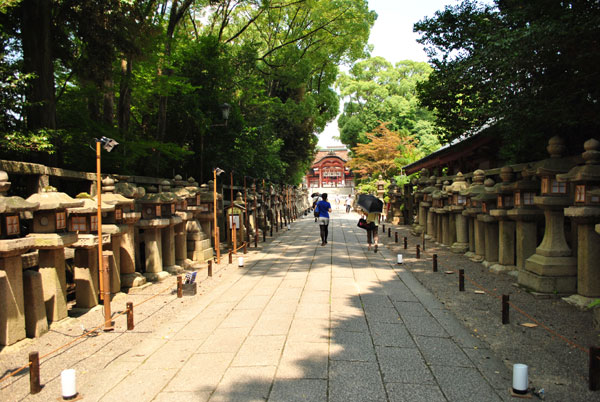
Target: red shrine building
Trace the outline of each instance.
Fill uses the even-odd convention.
[[[354,177],[347,164],[349,158],[348,151],[345,147],[320,149],[317,153],[312,165],[306,176],[306,182],[310,188],[339,187],[353,187],[353,181]]]

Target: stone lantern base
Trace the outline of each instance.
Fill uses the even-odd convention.
[[[526,260],[525,270],[518,272],[518,281],[519,285],[529,288],[537,292],[546,293],[571,294],[576,292],[577,288],[577,266],[575,257],[567,257],[544,256],[539,254],[535,254]]]

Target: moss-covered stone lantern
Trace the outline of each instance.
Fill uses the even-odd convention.
[[[65,252],[64,248],[73,245],[78,239],[78,234],[68,231],[67,208],[83,206],[83,200],[76,200],[64,193],[56,191],[54,187],[49,186],[44,188],[42,192],[31,195],[27,201],[39,204],[39,209],[33,212],[32,230],[28,237],[33,239],[35,246],[38,250],[38,263],[42,281],[43,296],[46,308],[46,314],[49,322],[59,321],[67,317],[68,313],[66,301],[67,289],[65,259]]]
[[[421,204],[423,201],[423,191],[425,187],[427,187],[429,179],[429,170],[425,168],[422,168],[419,174],[419,178],[417,182],[417,189],[414,193],[414,197],[415,203],[418,207],[418,211],[415,225],[413,225],[412,231],[413,235],[420,235],[426,230],[427,224],[427,215],[425,211],[425,207]]]
[[[598,263],[600,259],[600,237],[594,230],[596,224],[600,222],[600,197],[594,192],[600,190],[600,142],[595,139],[590,139],[584,143],[584,151],[582,156],[585,163],[573,168],[567,173],[557,175],[557,179],[562,183],[566,182],[574,184],[574,205],[564,209],[564,214],[577,224],[577,294],[585,299],[586,305],[593,299],[600,297],[600,267]]]
[[[485,172],[480,169],[473,171],[472,183],[465,190],[459,191],[459,195],[466,197],[466,207],[462,214],[466,216],[468,220],[469,246],[469,251],[464,255],[475,261],[479,262],[483,261],[485,254],[485,238],[484,223],[476,218],[482,211],[481,203],[477,200],[477,196],[484,191]]]
[[[6,195],[11,186],[6,171],[0,171],[0,219],[2,226],[0,237],[0,345],[6,346],[11,345],[25,338],[32,329],[37,332],[33,335],[47,331],[47,324],[42,328],[26,328],[26,318],[28,307],[33,308],[35,300],[25,300],[25,291],[36,286],[39,290],[41,279],[39,275],[32,272],[32,276],[23,271],[21,255],[34,246],[34,240],[30,238],[21,238],[19,214],[26,211],[32,211],[38,208],[39,203],[26,201],[19,197]],[[41,291],[37,291],[37,298],[41,301]]]
[[[494,217],[498,222],[499,237],[498,252],[498,264],[495,264],[489,268],[494,272],[511,271],[515,269],[515,222],[509,218],[508,211],[512,209],[514,205],[514,171],[512,167],[508,166],[503,166],[500,171],[500,177],[502,181],[495,186],[496,200],[496,208],[490,211],[490,216]]]
[[[466,197],[460,193],[464,191],[469,187],[461,171],[456,176],[452,184],[448,187],[447,192],[451,195],[452,199],[450,207],[450,212],[454,215],[454,219],[456,230],[456,241],[451,246],[451,251],[455,253],[465,253],[468,249],[468,231],[467,218],[462,213],[466,207]]]
[[[438,216],[432,211],[433,203],[432,193],[436,190],[435,184],[436,182],[436,176],[433,175],[429,178],[427,184],[429,185],[422,190],[423,195],[423,199],[422,204],[424,207],[427,214],[427,218],[425,232],[426,233],[425,238],[428,239],[436,239],[435,220]]]
[[[561,157],[565,149],[564,141],[558,137],[554,137],[549,140],[547,148],[550,158],[535,163],[529,171],[539,177],[541,182],[540,196],[534,196],[534,204],[544,211],[545,227],[543,240],[538,246],[535,253],[526,260],[525,270],[519,271],[518,284],[538,292],[566,294],[577,292],[577,263],[566,240],[564,225],[564,208],[570,205],[570,201],[567,191],[567,183],[563,181],[558,181],[556,175],[570,170],[574,163],[571,159]]]

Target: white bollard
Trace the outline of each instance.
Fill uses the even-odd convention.
[[[61,376],[62,394],[63,399],[70,399],[74,398],[77,394],[76,387],[76,374],[75,369],[66,369],[61,372]]]
[[[243,267],[244,265],[244,258],[240,256],[239,258],[238,256],[238,267]]]
[[[519,394],[526,394],[528,390],[528,366],[524,364],[513,364],[513,379],[512,386],[514,393]]]
[[[397,264],[399,265],[403,263],[403,255],[401,254],[397,254]]]
[[[291,225],[289,224],[287,224],[287,230],[290,230],[291,229]]]

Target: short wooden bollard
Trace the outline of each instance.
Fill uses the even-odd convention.
[[[392,237],[391,236],[391,228],[388,228],[388,238]]]
[[[383,223],[382,228],[383,233],[385,233],[385,223],[384,225]]]
[[[434,272],[438,272],[438,258],[437,254],[433,254],[432,261],[432,271]]]
[[[425,251],[426,241],[423,233],[422,240],[422,250]]]
[[[230,250],[228,254],[228,264],[231,264],[233,261],[233,254],[231,250]]]
[[[460,269],[459,272],[459,291],[461,291],[461,292],[465,290],[464,281],[464,269]]]
[[[258,233],[256,233],[254,239],[254,247],[257,248],[258,246]]]
[[[271,225],[270,230],[270,236],[273,237],[273,225]]]
[[[182,279],[181,275],[178,275],[177,278],[177,298],[182,298],[183,294],[182,283]]]
[[[416,245],[416,258],[419,259],[420,259],[420,246],[418,245]]]
[[[213,275],[213,265],[211,260],[209,260],[208,263],[208,277],[212,277]]]
[[[30,394],[38,394],[41,390],[40,380],[40,376],[39,353],[37,352],[29,352],[29,359],[30,367],[29,365],[30,377]]]
[[[600,348],[591,346],[589,350],[590,361],[589,362],[589,390],[596,390],[600,389]]]
[[[134,329],[134,315],[133,310],[134,312],[134,306],[132,302],[128,302],[126,303],[127,315],[127,330],[131,331],[132,330]]]
[[[247,244],[246,241],[243,245],[243,254],[247,254]]]
[[[502,295],[502,324],[505,325],[510,323],[509,314],[509,295]]]
[[[395,243],[398,243],[399,239],[398,232],[395,232]]]
[[[266,242],[266,230],[263,230],[263,242]]]
[[[404,249],[407,249],[407,237],[404,237],[403,239],[404,245]]]

